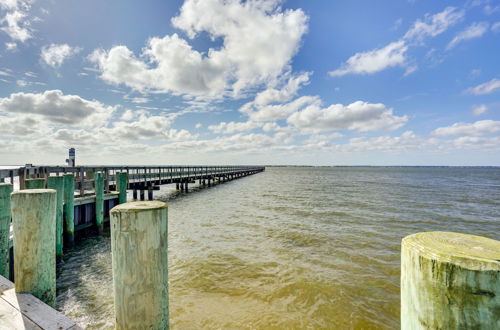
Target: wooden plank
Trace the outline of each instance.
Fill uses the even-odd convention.
[[[0,288],[1,292],[0,301],[0,324],[7,329],[56,329],[60,330],[81,329],[75,322],[36,298],[30,294],[22,293],[15,293],[14,284],[0,275]]]

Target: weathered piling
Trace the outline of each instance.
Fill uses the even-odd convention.
[[[52,307],[55,307],[56,289],[55,241],[57,194],[54,189],[31,189],[16,191],[11,194],[11,201],[12,219],[14,234],[14,265],[15,291],[21,293],[30,293]]]
[[[11,211],[10,195],[13,190],[13,185],[5,183],[0,183],[0,275],[9,278],[9,237],[10,233]]]
[[[47,178],[47,188],[56,190],[57,194],[56,219],[56,256],[63,256],[63,219],[64,211],[63,213],[64,199],[64,177],[60,176],[51,176]]]
[[[102,173],[95,173],[95,197],[96,199],[95,210],[96,216],[95,214],[96,223],[99,233],[103,232],[104,216],[104,178]]]
[[[26,179],[25,182],[25,189],[44,189],[45,187],[45,179],[41,178],[38,178],[34,179]]]
[[[169,325],[168,298],[168,277],[167,256],[168,246],[167,242],[168,232],[168,225],[167,204],[157,201],[150,201],[146,202],[132,202],[118,205],[111,210],[111,239],[116,329],[146,328],[151,329],[167,329]]]
[[[472,235],[447,232],[427,232],[407,236],[402,240],[401,265],[401,329],[500,329],[500,241]]]
[[[66,240],[66,242],[69,247],[73,247],[74,243],[74,174],[65,174],[64,177],[64,233]]]
[[[116,188],[119,193],[119,204],[126,203],[127,199],[127,192],[128,178],[128,174],[125,172],[117,172],[115,177],[116,183]]]

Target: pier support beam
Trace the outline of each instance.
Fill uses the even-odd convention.
[[[471,235],[447,232],[426,232],[407,236],[402,240],[401,263],[401,329],[407,329],[495,329],[500,325],[500,241]]]
[[[133,199],[136,200],[137,200],[138,196],[137,191],[137,189],[133,189]]]
[[[57,193],[52,189],[32,189],[13,192],[11,198],[12,219],[14,234],[14,265],[15,291],[21,293],[29,293],[55,308],[56,288],[56,268],[55,245]]]
[[[10,196],[13,190],[13,185],[5,183],[0,183],[0,275],[6,278],[9,278],[10,269],[9,268],[10,259],[9,256],[9,238],[10,234],[11,212],[11,198]]]
[[[179,187],[179,182],[177,182],[176,185],[176,190],[177,190],[181,189]]]
[[[66,240],[67,245],[70,247],[74,246],[74,174],[64,174],[64,208],[63,212],[64,216],[64,233]]]
[[[25,182],[25,189],[44,189],[45,187],[45,179],[41,178],[36,178],[38,179],[26,179]]]
[[[95,214],[96,224],[99,233],[103,233],[104,217],[104,178],[102,173],[95,173],[95,197],[96,195]]]
[[[153,200],[153,187],[149,186],[151,187],[148,187],[148,200],[151,201]]]
[[[115,177],[116,183],[116,188],[119,193],[119,204],[126,203],[127,201],[127,194],[128,178],[128,174],[125,172],[117,172]]]
[[[56,256],[61,257],[63,254],[63,223],[64,213],[63,209],[64,203],[64,178],[61,176],[50,176],[47,180],[47,188],[56,190],[57,197],[56,214],[56,233],[55,231],[56,239]]]
[[[137,328],[152,329],[168,329],[169,325],[168,296],[168,246],[167,242],[168,232],[167,204],[157,201],[149,202],[132,202],[119,205],[111,210],[111,239],[116,329],[133,329]]]

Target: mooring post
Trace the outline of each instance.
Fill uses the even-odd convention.
[[[149,201],[153,200],[153,188],[154,187],[150,186],[148,188],[148,200],[151,200]]]
[[[10,196],[13,190],[13,185],[5,183],[0,183],[0,275],[6,278],[9,278],[10,269],[9,268],[10,259],[9,256],[9,243],[11,216],[11,198]]]
[[[25,189],[44,189],[45,187],[45,179],[41,178],[38,178],[34,179],[26,179],[25,182]]]
[[[74,247],[74,187],[74,174],[66,174],[62,177],[64,177],[64,234],[66,238],[66,242],[69,247]]]
[[[102,173],[95,173],[95,199],[96,197],[95,211],[96,224],[99,233],[103,233],[104,217],[104,178]]]
[[[56,198],[56,233],[55,231],[56,239],[56,256],[61,257],[63,254],[63,217],[64,213],[63,209],[64,201],[64,178],[61,176],[49,176],[47,180],[47,188],[56,190],[57,197]]]
[[[119,193],[119,204],[126,203],[127,201],[127,194],[128,176],[126,172],[116,172],[115,175],[116,189]]]
[[[137,200],[138,194],[137,193],[137,189],[133,189],[133,199],[136,200]]]
[[[499,329],[500,322],[500,241],[472,235],[447,232],[424,232],[405,237],[402,242],[401,261],[401,329],[407,329]]]
[[[168,286],[168,241],[168,211],[167,204],[157,201],[150,201],[146,202],[131,202],[118,205],[111,210],[111,237],[112,263],[114,290],[115,316],[116,329],[168,329],[169,325]]]
[[[140,195],[140,200],[143,201],[145,200],[145,190],[141,188],[139,191]]]
[[[21,293],[29,293],[38,298],[50,306],[55,308],[56,290],[56,241],[56,218],[57,196],[56,190],[50,189],[17,190],[11,194],[11,207],[14,236],[14,265],[15,291]]]

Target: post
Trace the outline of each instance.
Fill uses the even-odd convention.
[[[74,247],[74,185],[74,174],[66,174],[62,177],[64,177],[64,231],[66,239],[69,247]]]
[[[140,195],[140,200],[143,201],[145,200],[145,190],[141,188],[139,191]]]
[[[45,187],[45,179],[41,178],[36,178],[38,179],[26,179],[25,182],[25,189],[44,189]]]
[[[64,211],[63,213],[64,197],[64,177],[60,176],[50,176],[47,180],[47,188],[56,190],[57,194],[56,217],[56,233],[55,231],[56,239],[56,256],[63,256],[63,217]]]
[[[500,325],[500,241],[490,239],[478,236],[447,232],[424,232],[405,237],[402,242],[401,263],[401,329],[443,329],[447,328],[462,329],[495,329]]]
[[[5,183],[0,183],[0,275],[6,278],[9,278],[10,269],[9,268],[10,259],[9,256],[9,238],[10,234],[11,212],[10,194],[12,193],[13,189],[13,185]]]
[[[83,167],[80,167],[80,175],[79,173],[80,179],[80,197],[83,197],[85,193],[85,189],[84,185],[85,179],[85,173]]]
[[[102,173],[96,173],[95,176],[95,192],[96,202],[95,206],[96,218],[96,224],[99,234],[103,232],[104,207],[104,178]]]
[[[151,200],[149,201],[153,200],[153,188],[154,187],[150,186],[148,188],[148,200]]]
[[[116,190],[119,192],[119,204],[126,203],[127,199],[127,192],[128,176],[126,172],[116,172],[115,175]]]
[[[52,189],[31,189],[16,191],[11,194],[11,206],[14,235],[14,265],[15,291],[19,293],[29,293],[55,308],[56,288],[56,270],[55,245],[57,193]]]
[[[131,202],[118,205],[111,210],[111,234],[112,264],[114,288],[115,318],[116,329],[147,329],[168,329],[169,325],[168,296],[168,241],[168,211],[167,204],[157,201]]]
[[[133,189],[133,199],[136,200],[137,200],[138,194],[137,193],[137,189]]]

